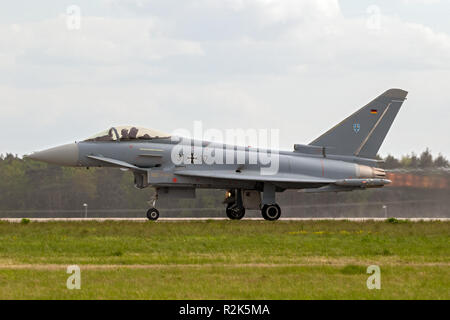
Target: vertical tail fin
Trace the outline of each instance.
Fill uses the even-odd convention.
[[[358,156],[368,158],[375,158],[376,155],[399,110],[407,95],[406,91],[399,89],[388,90],[325,133],[309,144],[315,146],[329,147],[329,154]]]

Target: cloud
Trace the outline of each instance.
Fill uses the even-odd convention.
[[[4,130],[11,131],[23,126],[24,138],[0,141],[0,151],[28,152],[44,144],[48,146],[85,137],[110,125],[126,123],[147,126],[169,132],[179,127],[189,128],[193,120],[203,120],[207,127],[232,128],[281,128],[282,146],[289,149],[293,143],[306,143],[389,87],[401,87],[412,92],[406,106],[411,110],[400,114],[393,128],[392,137],[384,145],[386,152],[407,152],[423,149],[428,145],[434,150],[450,153],[431,138],[445,135],[445,123],[450,97],[446,94],[450,72],[450,36],[404,18],[378,13],[379,27],[369,28],[367,22],[373,12],[350,18],[345,16],[336,0],[311,1],[275,0],[195,0],[190,1],[160,0],[109,0],[99,2],[102,9],[94,14],[82,7],[81,30],[67,30],[65,15],[14,24],[0,24],[0,108],[3,114],[0,124]],[[428,136],[411,132],[411,123],[419,123]],[[25,139],[31,134],[40,136],[39,143]],[[404,133],[408,132],[415,139],[405,139]],[[433,111],[423,114],[422,105]],[[434,114],[440,114],[439,119],[431,119]]]
[[[403,3],[408,4],[423,4],[427,5],[436,4],[443,2],[440,0],[402,0]]]
[[[186,38],[201,43],[203,50],[208,52],[206,59],[198,58],[200,62],[219,64],[215,57],[221,60],[228,70],[233,72],[261,69],[272,73],[274,68],[282,73],[299,65],[316,64],[335,65],[338,61],[341,66],[372,68],[392,68],[392,64],[410,68],[448,68],[450,53],[449,49],[450,39],[448,34],[435,32],[430,28],[420,24],[405,21],[397,17],[384,15],[380,12],[369,12],[364,16],[353,18],[344,18],[337,0],[306,0],[302,1],[292,0],[198,0],[184,2],[178,9],[168,12],[166,19],[171,20],[176,27],[171,30],[172,36]],[[114,5],[128,8],[144,15],[161,10],[161,1],[147,1],[113,0]],[[368,23],[375,13],[379,22],[379,28],[368,28]],[[199,65],[200,72],[207,69]],[[270,65],[266,64],[267,58],[271,61]],[[217,71],[224,72],[219,67]],[[226,63],[229,58],[231,63]]]
[[[320,1],[270,0],[187,1],[183,5],[183,11],[176,13],[167,12],[167,17],[147,14],[160,2],[110,0],[107,5],[124,6],[140,12],[145,16],[134,18],[82,16],[81,29],[71,31],[66,28],[66,16],[36,22],[11,25],[0,25],[2,63],[0,67],[32,65],[39,66],[57,65],[65,72],[64,68],[83,68],[114,67],[112,73],[117,73],[121,66],[129,66],[128,71],[138,78],[144,68],[151,70],[145,74],[159,74],[163,72],[174,72],[202,74],[221,73],[259,72],[271,74],[296,70],[298,65],[331,67],[338,64],[343,68],[391,68],[393,64],[410,68],[447,68],[450,64],[450,38],[448,34],[435,32],[429,27],[404,21],[399,18],[381,15],[379,29],[367,29],[368,16],[357,18],[344,18],[336,0],[324,0]],[[234,22],[232,26],[226,23],[230,20]]]
[[[337,0],[326,0],[318,1],[306,0],[302,1],[294,0],[286,0],[282,1],[278,0],[239,0],[217,1],[213,1],[203,0],[202,5],[212,5],[216,7],[221,6],[232,9],[236,11],[252,11],[258,18],[259,22],[263,24],[284,23],[288,23],[292,21],[296,21],[321,20],[331,18],[340,15],[340,8]]]
[[[36,22],[8,25],[0,25],[0,35],[2,39],[1,48],[3,52],[10,53],[25,62],[33,63],[33,59],[37,58],[39,63],[60,64],[78,63],[85,64],[116,64],[128,61],[138,61],[147,62],[164,58],[169,56],[184,55],[202,55],[203,51],[199,44],[188,40],[170,38],[164,34],[164,28],[158,18],[133,19],[102,17],[82,16],[80,30],[71,30],[66,27],[66,16],[60,16],[56,18]]]

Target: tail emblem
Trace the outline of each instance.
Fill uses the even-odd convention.
[[[358,123],[354,123],[353,126],[353,131],[356,133],[358,133],[360,129],[360,124]]]

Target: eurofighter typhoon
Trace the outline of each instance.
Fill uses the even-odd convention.
[[[231,219],[240,219],[244,217],[246,208],[261,210],[262,217],[267,220],[278,220],[282,212],[276,201],[276,193],[291,189],[302,189],[306,192],[338,192],[382,187],[391,182],[386,179],[385,171],[377,167],[376,155],[402,104],[406,100],[407,92],[400,89],[390,89],[348,117],[307,145],[295,144],[292,151],[283,151],[239,146],[173,136],[154,130],[131,126],[120,126],[114,127],[83,141],[64,145],[31,154],[29,158],[63,166],[84,167],[112,167],[131,170],[134,175],[134,184],[138,188],[154,187],[155,193],[147,213],[148,220],[158,220],[159,212],[156,208],[156,202],[163,197],[178,198],[195,198],[196,188],[210,188],[226,190],[225,203],[227,216]]]

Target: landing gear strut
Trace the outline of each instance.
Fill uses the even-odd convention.
[[[147,211],[146,215],[148,219],[152,221],[156,221],[159,217],[159,211],[155,208],[156,202],[158,198],[158,190],[156,190],[154,195],[150,201],[148,202],[151,203],[151,208],[147,210]]]
[[[270,221],[274,221],[279,219],[281,215],[281,210],[278,204],[276,204],[276,188],[274,184],[268,183],[264,183],[262,204],[263,204],[261,209],[262,217],[266,220]]]
[[[225,200],[227,204],[226,211],[227,217],[232,220],[239,220],[243,218],[245,214],[245,209],[243,205],[242,198],[242,193],[241,189],[236,189],[238,190],[230,190],[227,192],[227,196]]]

